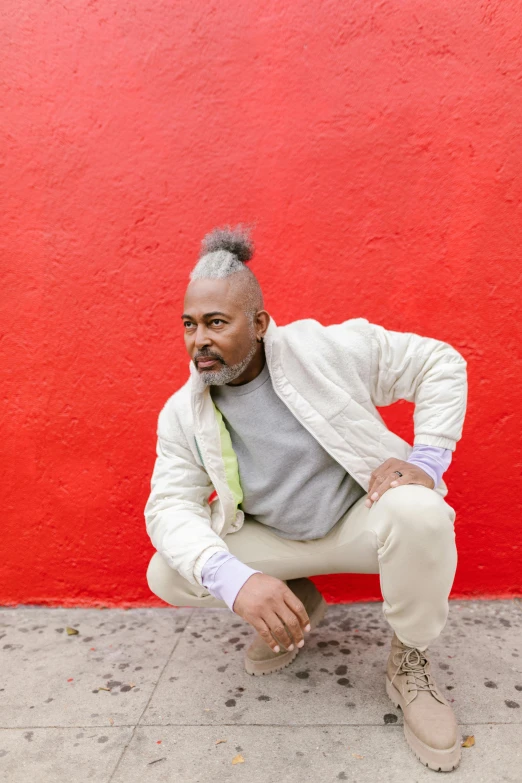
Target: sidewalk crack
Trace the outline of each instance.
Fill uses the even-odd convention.
[[[186,622],[181,633],[176,633],[170,653],[167,657],[164,665],[159,673],[153,688],[147,701],[138,719],[133,727],[131,734],[128,740],[124,745],[121,753],[109,778],[107,783],[111,783],[135,735],[136,730],[140,723],[155,693],[164,672],[170,662],[176,648],[179,643],[181,637],[183,636],[192,616],[194,609],[188,614]]]

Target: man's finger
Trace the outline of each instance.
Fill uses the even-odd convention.
[[[270,632],[276,641],[278,643],[288,650],[294,649],[294,644],[282,620],[275,612],[265,614],[263,618],[269,628]]]
[[[382,493],[382,489],[385,485],[389,484],[390,479],[386,476],[380,475],[374,483],[373,487],[369,489],[368,494],[367,505],[372,505],[373,502],[376,502]],[[398,478],[397,474],[393,474],[394,476]]]
[[[303,632],[301,627],[299,618],[284,604],[280,610],[276,610],[278,615],[284,623],[287,629],[293,643],[297,646],[302,647],[304,644]]]
[[[280,647],[277,641],[273,637],[269,627],[264,620],[260,618],[256,618],[256,620],[251,623],[255,629],[259,634],[266,644],[268,644],[275,653],[280,652]]]
[[[368,493],[368,497],[366,504],[371,506],[373,503],[377,502],[388,489],[404,484],[408,483],[408,477],[404,475],[400,477],[395,473],[392,473],[380,482],[378,486],[374,489],[372,493]]]
[[[375,472],[375,474],[372,474],[369,485],[368,489],[368,493],[370,496],[372,492],[377,483],[381,480],[381,476]]]
[[[374,485],[378,484],[387,474],[390,468],[393,468],[394,465],[398,464],[397,458],[388,458],[385,462],[378,466],[372,473],[370,477],[370,481],[368,491],[370,495],[374,487]]]
[[[290,588],[287,588],[287,592],[285,592],[284,599],[286,604],[298,618],[302,628],[306,631],[310,631],[310,620],[306,610],[303,604],[291,590]]]

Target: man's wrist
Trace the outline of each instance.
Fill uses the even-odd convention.
[[[204,585],[214,597],[224,601],[232,612],[234,603],[239,592],[249,577],[256,573],[263,573],[251,568],[239,560],[229,552],[219,552],[210,557],[202,570],[202,580]]]
[[[427,473],[434,482],[434,489],[439,485],[443,474],[451,462],[452,458],[452,450],[421,444],[416,444],[413,448],[411,453],[406,461],[419,467]]]
[[[417,461],[414,459],[408,459],[407,461],[415,466],[420,468],[433,480],[434,484],[433,488],[436,488],[440,482],[437,472],[431,467],[421,461]]]

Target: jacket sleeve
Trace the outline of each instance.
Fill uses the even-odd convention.
[[[414,418],[414,445],[421,444],[436,446],[454,451],[462,433],[467,403],[467,363],[463,356],[449,344],[436,339],[412,333],[387,330],[379,324],[370,324],[372,347],[372,357],[370,379],[370,392],[373,405],[383,407],[401,399],[415,403]]]
[[[211,527],[211,515],[208,498],[212,490],[212,485],[207,473],[195,460],[183,432],[171,415],[166,426],[167,415],[164,407],[159,416],[157,434],[156,459],[151,480],[151,491],[144,510],[146,529],[153,545],[170,567],[177,571],[192,584],[202,586],[201,569],[208,558],[218,551],[229,551],[223,540]]]

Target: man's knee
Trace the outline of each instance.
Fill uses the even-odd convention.
[[[174,605],[183,605],[183,599],[188,595],[187,590],[182,588],[188,585],[187,581],[176,571],[168,566],[168,565],[158,552],[155,552],[149,563],[146,574],[147,581],[150,591],[167,603]]]
[[[165,584],[165,577],[164,570],[167,566],[157,551],[155,552],[150,561],[147,568],[146,577],[149,588],[154,594],[164,600]]]
[[[439,540],[443,538],[453,539],[454,533],[454,526],[455,512],[443,499],[437,492],[423,485],[409,484],[391,488],[384,493],[377,503],[382,503],[382,511],[386,510],[393,528],[401,533],[412,534],[425,540]]]
[[[148,566],[146,575],[148,586],[153,593],[167,603],[176,606],[192,606],[214,608],[226,608],[226,603],[213,597],[206,588],[191,583],[168,565],[157,551],[151,559]]]

